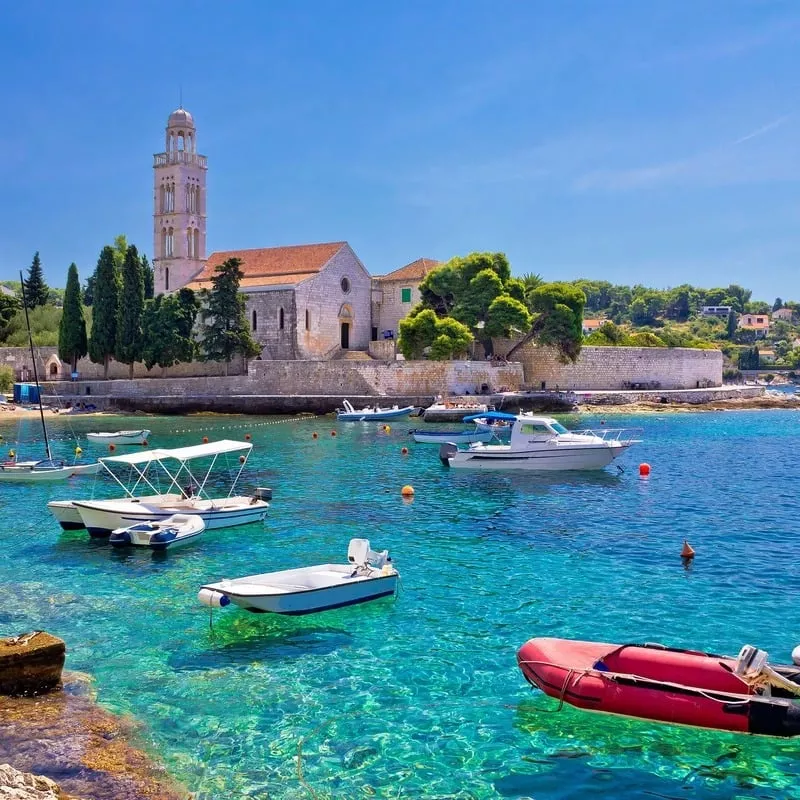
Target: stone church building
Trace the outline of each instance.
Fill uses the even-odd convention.
[[[206,197],[207,158],[197,152],[197,132],[192,115],[182,107],[168,116],[164,152],[154,155],[154,255],[155,293],[172,292],[185,286],[194,290],[210,288],[215,268],[231,257],[239,258],[244,276],[240,286],[246,297],[247,316],[255,339],[262,345],[262,359],[288,360],[303,359],[331,359],[349,351],[367,351],[372,340],[397,337],[397,322],[408,313],[419,298],[418,283],[439,262],[422,258],[381,278],[372,278],[347,241],[219,252],[206,256]]]

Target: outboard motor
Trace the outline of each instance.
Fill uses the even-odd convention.
[[[253,495],[256,500],[271,501],[273,496],[273,492],[271,488],[265,487],[260,487],[255,489]]]
[[[387,550],[377,552],[371,550],[369,540],[356,538],[350,541],[348,549],[348,561],[357,568],[365,568],[370,566],[381,569],[392,561]]]
[[[449,466],[449,460],[458,452],[458,448],[456,444],[448,442],[441,445],[439,451],[439,457],[444,466]]]

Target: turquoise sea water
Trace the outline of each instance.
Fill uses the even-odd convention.
[[[89,540],[85,532],[62,532],[44,508],[49,499],[89,496],[95,481],[85,477],[60,486],[0,485],[4,524],[0,534],[0,633],[44,628],[68,641],[68,668],[94,674],[100,703],[140,720],[145,744],[203,800],[250,798],[587,798],[791,798],[800,796],[800,743],[658,725],[564,708],[529,688],[515,665],[515,650],[531,636],[561,636],[614,642],[649,641],[734,653],[746,642],[768,649],[773,660],[785,662],[799,640],[800,561],[795,557],[800,413],[779,411],[610,416],[607,427],[639,426],[645,441],[621,458],[626,473],[490,475],[448,471],[438,463],[436,445],[414,445],[406,433],[418,420],[394,422],[388,436],[367,423],[338,424],[329,417],[301,422],[217,417],[50,420],[57,450],[71,452],[70,432],[147,425],[152,446],[173,446],[252,433],[255,446],[243,486],[270,485],[276,494],[265,524],[210,532],[195,546],[159,557],[145,551],[121,552]],[[209,611],[195,602],[198,586],[212,580],[345,558],[348,540],[365,535],[376,549],[389,548],[402,577],[400,597],[297,619],[217,609],[209,629]],[[1,428],[7,445],[21,435],[20,456],[35,455],[36,420]],[[685,537],[698,555],[687,570],[678,556]],[[404,483],[417,489],[412,504],[399,497]],[[649,480],[637,476],[641,460],[653,465]],[[83,440],[84,453],[103,454]],[[601,418],[583,417],[581,427]]]

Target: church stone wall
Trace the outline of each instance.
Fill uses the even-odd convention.
[[[379,336],[385,330],[392,330],[397,339],[399,321],[407,316],[411,310],[421,299],[419,288],[420,280],[410,280],[392,281],[384,279],[379,282],[382,296],[379,307],[379,316],[375,323],[379,325]],[[410,302],[402,302],[402,289],[410,289]]]
[[[583,347],[576,364],[565,364],[560,361],[555,350],[529,344],[513,355],[523,365],[526,385],[537,390],[544,383],[547,389],[582,390],[681,389],[717,387],[722,385],[723,356],[722,351],[684,348],[592,347]],[[495,352],[503,354],[506,350],[497,342]]]
[[[294,293],[292,289],[266,290],[261,291],[248,289],[246,300],[246,314],[253,336],[262,347],[261,357],[264,359],[289,360],[297,358],[295,334],[297,323],[294,301]],[[256,314],[256,328],[252,331],[254,310]],[[283,312],[283,329],[280,325],[281,308]]]
[[[295,290],[297,314],[297,359],[323,359],[330,356],[340,345],[341,322],[349,322],[349,350],[367,350],[371,336],[371,278],[350,247],[346,244],[331,260],[318,275],[298,285]],[[344,292],[341,285],[343,277],[349,281],[349,290]],[[308,309],[309,327],[305,327],[305,315]]]

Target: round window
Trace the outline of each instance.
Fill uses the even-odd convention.
[[[349,279],[347,277],[343,277],[340,284],[342,290],[344,294],[349,293],[351,287]]]

